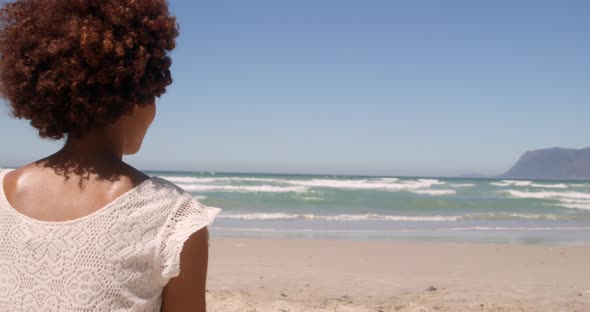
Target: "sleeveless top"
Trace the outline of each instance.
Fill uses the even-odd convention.
[[[184,243],[190,235],[202,228],[211,225],[220,208],[204,206],[173,183],[158,177],[151,177],[95,212],[74,220],[53,222],[37,220],[20,213],[10,205],[4,192],[3,183],[5,174],[14,169],[5,169],[0,174],[0,311],[160,311],[162,290],[171,278],[178,275],[180,268],[179,257]]]

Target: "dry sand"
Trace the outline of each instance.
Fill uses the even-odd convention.
[[[304,311],[529,311],[590,311],[590,247],[585,247],[434,243],[407,243],[387,241],[315,240],[284,240],[224,238],[211,238],[210,261],[207,289],[208,312],[255,311],[291,312]]]

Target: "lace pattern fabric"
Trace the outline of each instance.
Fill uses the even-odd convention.
[[[191,196],[169,181],[156,177],[150,178],[94,213],[75,220],[59,222],[49,222],[33,219],[22,214],[13,208],[6,198],[2,182],[6,173],[12,169],[0,171],[0,311],[160,311],[161,293],[168,281],[180,273],[180,253],[184,243],[191,234],[206,226],[210,226],[221,209],[202,205]]]

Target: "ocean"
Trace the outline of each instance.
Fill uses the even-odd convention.
[[[212,236],[227,237],[338,239],[463,242],[484,243],[584,245],[590,245],[590,182],[564,181],[539,181],[475,179],[313,175],[257,174],[201,172],[159,172],[147,172],[175,183],[204,205],[223,208],[210,229]]]

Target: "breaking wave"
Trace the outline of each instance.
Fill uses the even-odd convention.
[[[284,181],[280,179],[266,178],[260,178],[238,177],[203,177],[171,176],[162,176],[159,178],[165,179],[171,182],[178,183],[185,183],[183,184],[192,183],[216,183],[239,182],[243,181],[248,182],[279,182]]]
[[[574,192],[570,191],[566,192],[544,191],[539,191],[535,192],[514,190],[505,190],[504,192],[508,194],[513,197],[519,198],[540,199],[546,199],[558,201],[557,205],[562,207],[575,209],[590,210],[590,193]]]
[[[384,178],[350,179],[343,180],[337,179],[291,179],[269,178],[234,177],[199,177],[177,176],[162,176],[162,178],[174,183],[185,190],[191,192],[237,192],[246,193],[251,192],[284,193],[290,192],[303,193],[310,191],[310,189],[325,188],[329,188],[345,190],[366,190],[389,191],[393,192],[406,191],[422,195],[438,196],[447,195],[454,195],[458,191],[451,189],[438,189],[433,187],[447,184],[437,179],[414,179]],[[458,184],[454,187],[470,187],[475,186],[474,184]],[[311,197],[302,199],[306,200],[318,200]]]
[[[531,181],[510,180],[503,180],[499,182],[493,182],[489,184],[491,185],[504,187],[507,186],[528,186],[534,183]]]
[[[262,185],[252,186],[243,185],[239,186],[233,185],[211,185],[189,184],[180,184],[176,184],[186,191],[201,192],[229,192],[252,193],[256,193],[260,192],[267,193],[283,193],[294,192],[296,193],[307,192],[309,188],[305,187],[296,186],[292,186],[288,187],[282,186]]]
[[[568,186],[562,183],[558,184],[542,184],[535,183],[531,184],[532,187],[543,188],[557,188],[561,189],[569,187]]]
[[[455,190],[443,189],[419,189],[417,190],[410,190],[410,192],[418,194],[429,195],[455,195],[457,192]]]
[[[280,212],[274,213],[221,213],[218,217],[224,219],[261,220],[301,220],[312,221],[316,220],[333,221],[389,221],[412,222],[452,222],[470,220],[533,220],[556,221],[590,221],[590,216],[572,216],[548,214],[524,214],[504,213],[468,214],[461,216],[412,216],[394,215],[372,214],[347,214],[329,215],[303,214]]]
[[[474,187],[477,185],[470,183],[465,183],[463,184],[451,184],[448,186],[453,187],[465,188],[468,187]]]

